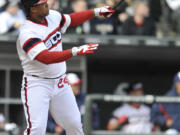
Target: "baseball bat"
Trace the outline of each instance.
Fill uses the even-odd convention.
[[[116,4],[114,5],[112,9],[114,10],[118,10],[116,9],[125,2],[125,0],[121,0]]]
[[[121,6],[125,1],[126,0],[121,0],[111,8],[114,10],[115,10],[115,13],[119,6]],[[105,16],[103,17],[107,17],[108,13],[107,13],[103,15]]]

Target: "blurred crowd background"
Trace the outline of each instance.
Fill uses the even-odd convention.
[[[87,90],[82,90],[81,86],[83,82],[81,79],[83,74],[69,73],[69,81],[73,89],[74,94],[76,97],[77,103],[83,118],[85,112],[85,108],[84,104],[86,95],[90,93],[106,93],[116,95],[142,96],[148,94],[170,96],[174,96],[178,97],[180,94],[180,80],[179,65],[175,64],[179,58],[170,63],[171,58],[167,59],[169,63],[166,63],[166,58],[161,58],[165,55],[160,56],[160,58],[154,61],[157,57],[152,57],[151,61],[146,57],[143,59],[140,55],[134,58],[142,58],[137,63],[129,60],[133,57],[127,54],[125,59],[118,61],[118,58],[109,61],[105,59],[96,59],[100,61],[96,62],[91,59],[88,61],[91,68],[88,71],[89,74],[88,79]],[[119,7],[114,15],[107,19],[103,17],[97,17],[78,26],[69,28],[67,34],[83,35],[94,34],[107,36],[111,35],[128,36],[145,36],[158,38],[169,37],[178,38],[180,34],[180,0],[128,0]],[[151,133],[160,131],[164,131],[168,134],[177,134],[180,130],[180,105],[174,103],[172,104],[158,103],[150,105],[142,104],[134,102],[126,103],[109,103],[97,102],[92,105],[92,126],[93,130],[102,129],[112,131],[122,131],[126,133]],[[17,36],[20,28],[26,18],[21,5],[20,0],[0,0],[0,36],[2,35],[11,34]],[[73,12],[80,12],[85,10],[108,5],[113,6],[121,0],[48,0],[49,8],[65,14],[69,14]],[[0,110],[0,130],[9,132],[12,135],[21,135],[24,128],[24,119],[14,113],[10,114],[12,119],[6,121],[4,112]],[[12,97],[19,97],[21,80],[22,72],[16,72],[12,71],[12,93]],[[49,113],[47,132],[64,135],[65,133],[62,127],[56,124]],[[5,81],[2,76],[6,73],[0,73],[0,80],[4,81],[0,81],[0,98],[7,93],[3,91]],[[22,108],[13,106],[11,112],[20,112],[23,116]],[[103,66],[104,64],[104,68],[98,66],[98,62]],[[121,80],[117,80],[119,76],[121,76]],[[172,63],[174,67],[170,68]],[[116,73],[115,75],[108,72]],[[174,78],[171,76],[175,74]],[[159,62],[163,59],[162,63]],[[82,93],[86,91],[88,93]],[[109,49],[108,51],[112,53]]]
[[[175,37],[179,35],[180,31],[180,20],[178,17],[180,13],[180,9],[179,6],[180,4],[178,0],[173,1],[169,0],[127,0],[117,11],[112,17],[108,19],[104,19],[103,17],[98,17],[79,26],[69,29],[68,33],[85,34],[118,35],[133,35],[154,36],[159,37],[166,36],[170,36]],[[17,31],[25,19],[25,16],[22,11],[22,7],[19,0],[0,0],[0,34],[4,34],[9,32],[13,32],[17,33]],[[97,7],[101,7],[106,5],[113,6],[120,0],[48,0],[49,8],[55,10],[65,13],[79,12]]]

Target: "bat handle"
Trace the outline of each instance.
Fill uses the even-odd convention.
[[[105,13],[103,16],[106,18],[109,16],[107,15],[111,13]]]

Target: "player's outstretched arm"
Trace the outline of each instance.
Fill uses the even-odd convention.
[[[47,50],[42,51],[35,59],[40,62],[44,64],[52,64],[61,62],[66,61],[72,57],[73,56],[77,56],[89,54],[95,53],[93,52],[98,49],[98,44],[94,43],[90,43],[92,44],[83,45],[79,47],[74,47],[71,49],[66,50],[62,51],[53,51],[51,52]]]
[[[70,14],[71,22],[70,26],[75,26],[79,25],[88,20],[93,18],[95,16],[102,16],[106,15],[107,19],[108,18],[116,11],[112,9],[113,8],[109,6],[105,6],[100,8],[96,8],[93,10],[88,10],[80,12]]]

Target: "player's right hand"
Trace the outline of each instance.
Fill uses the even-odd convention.
[[[107,18],[111,17],[111,15],[116,11],[112,9],[113,8],[109,6],[105,6],[100,8],[95,8],[94,10],[95,16],[101,16],[106,15]]]
[[[75,56],[77,56],[78,54],[78,56],[87,54],[91,54],[95,52],[94,51],[98,49],[99,44],[95,43],[90,43],[92,44],[83,45],[79,47],[73,47],[71,51],[72,51],[72,55]]]

